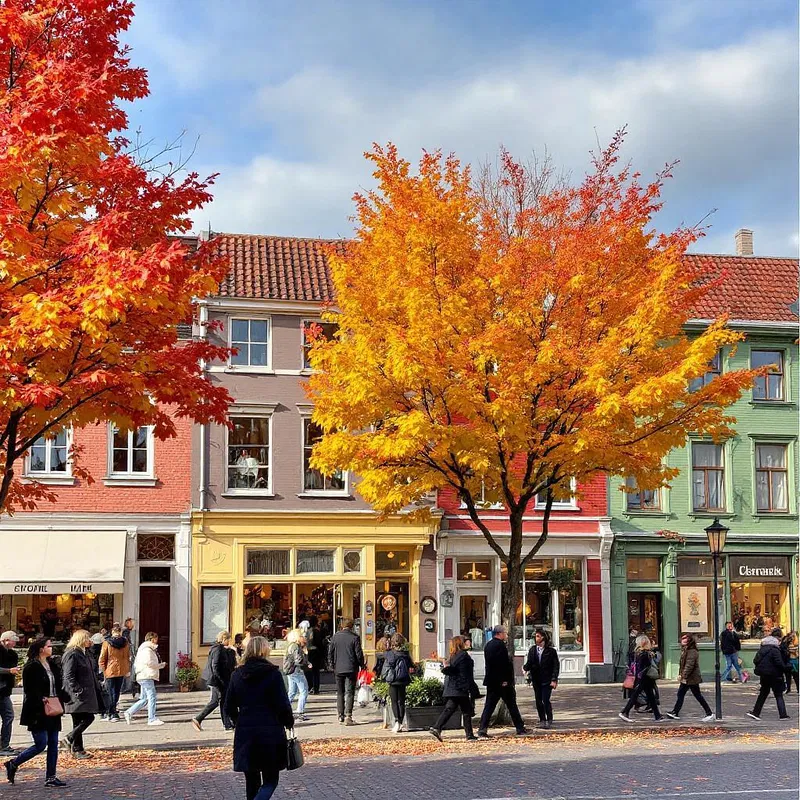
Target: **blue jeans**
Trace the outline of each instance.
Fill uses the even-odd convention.
[[[11,697],[0,697],[0,720],[2,723],[0,730],[0,750],[7,749],[10,745],[11,736],[14,717],[14,712]]]
[[[299,694],[297,710],[297,714],[303,714],[307,700],[308,694],[308,684],[304,672],[298,666],[293,673],[287,676],[289,685],[288,690],[288,696],[290,705],[295,696]]]
[[[58,756],[59,734],[59,730],[36,730],[30,732],[35,743],[10,761],[18,767],[22,764],[32,759],[46,749],[47,751],[46,762],[46,780],[55,776]]]
[[[739,677],[740,681],[743,680],[743,676],[742,671],[738,663],[739,655],[738,652],[724,655],[726,662],[725,669],[720,679],[724,681],[728,679],[733,669],[735,669]]]
[[[245,772],[246,792],[246,796],[247,800],[269,800],[273,795],[278,785],[280,775],[276,772],[262,772],[256,771]]]
[[[140,699],[129,708],[127,713],[132,717],[138,710],[147,705],[148,709],[148,721],[153,721],[156,717],[156,708],[157,698],[154,680],[143,679],[138,682],[141,688],[141,694]]]
[[[109,717],[119,717],[118,708],[117,708],[121,694],[122,688],[125,678],[123,677],[106,677],[105,682],[110,698],[110,703],[107,712]]]

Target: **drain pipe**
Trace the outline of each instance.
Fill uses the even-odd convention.
[[[199,469],[200,473],[199,482],[199,504],[201,512],[207,511],[207,500],[208,488],[206,463],[208,459],[206,455],[208,436],[208,426],[205,422],[200,425],[200,438]],[[199,302],[199,316],[200,330],[199,334],[202,338],[206,338],[207,334],[208,312],[207,302],[203,300]],[[207,369],[207,363],[203,360],[200,365],[204,376]]]

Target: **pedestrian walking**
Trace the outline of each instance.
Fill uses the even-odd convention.
[[[45,786],[49,788],[63,787],[67,785],[56,776],[63,704],[68,698],[63,688],[62,673],[58,665],[52,658],[52,645],[50,639],[40,638],[32,642],[28,650],[26,663],[22,673],[24,695],[20,723],[29,728],[34,744],[4,764],[8,782],[14,784],[16,774],[20,766],[46,750]]]
[[[129,676],[123,683],[122,692],[130,692],[132,700],[135,700],[137,693],[136,679],[133,668],[133,660],[137,651],[135,635],[135,620],[132,618],[126,618],[123,623],[122,634],[127,640],[129,644],[130,664]]]
[[[10,746],[14,717],[14,710],[11,698],[17,675],[21,672],[18,655],[15,651],[19,638],[14,630],[3,631],[0,637],[0,757],[14,756],[18,753]]]
[[[155,684],[159,678],[160,670],[166,666],[165,662],[160,661],[157,650],[158,636],[155,632],[148,632],[145,636],[145,640],[138,648],[134,662],[133,671],[135,678],[141,688],[141,696],[123,715],[127,724],[131,724],[133,715],[146,704],[148,709],[148,726],[159,726],[165,724],[156,716],[157,702],[157,696]]]
[[[486,699],[479,726],[478,737],[488,738],[488,729],[491,718],[499,701],[504,701],[516,730],[517,735],[523,735],[527,732],[517,704],[513,660],[506,643],[508,636],[506,626],[498,625],[492,629],[493,638],[484,646],[485,674],[483,683],[486,688]]]
[[[329,662],[334,673],[337,691],[337,711],[339,722],[346,725],[355,725],[352,715],[358,670],[366,666],[360,639],[352,630],[354,622],[350,617],[342,620],[342,629],[335,634],[331,639],[328,652]]]
[[[376,678],[380,679],[382,673],[386,655],[386,653],[389,649],[391,644],[391,636],[385,635],[377,641],[375,651],[375,663],[373,669],[373,673]]]
[[[308,620],[309,624],[306,634],[306,647],[309,665],[309,689],[311,694],[315,695],[319,695],[320,691],[320,679],[325,660],[325,652],[324,639],[318,624],[317,618],[313,616]]]
[[[84,749],[83,734],[93,723],[96,715],[103,711],[103,697],[96,663],[88,651],[92,644],[88,631],[81,629],[74,632],[67,645],[62,660],[63,687],[69,698],[64,706],[65,712],[71,715],[74,728],[62,739],[62,746],[66,747],[75,758],[83,759],[92,757]]]
[[[800,683],[798,683],[798,637],[796,631],[791,631],[781,640],[781,651],[785,661],[788,665],[785,673],[786,683],[786,694],[791,693],[791,684],[794,679],[796,691],[800,691]]]
[[[466,739],[472,741],[477,739],[473,732],[472,721],[472,695],[474,683],[474,664],[473,660],[464,647],[464,638],[460,636],[455,636],[450,641],[448,662],[442,669],[445,679],[443,695],[446,702],[443,710],[435,724],[429,731],[437,740],[442,741],[441,733],[450,718],[456,710],[460,710]]]
[[[91,659],[98,676],[98,681],[101,692],[101,701],[100,716],[101,720],[106,721],[109,719],[109,711],[111,704],[110,693],[105,683],[105,678],[102,670],[99,664],[99,660],[102,650],[102,646],[108,635],[107,631],[104,627],[101,631],[95,634],[90,637],[90,646],[86,649],[86,653]]]
[[[656,722],[662,721],[665,717],[660,713],[658,699],[656,693],[656,682],[659,675],[657,666],[654,661],[652,651],[652,642],[647,634],[642,634],[637,637],[635,649],[633,666],[635,678],[635,682],[627,703],[618,716],[626,722],[630,723],[634,721],[629,714],[640,694],[644,694],[647,700],[647,707],[652,710]]]
[[[245,649],[242,666],[234,671],[226,697],[226,713],[235,725],[233,756],[233,771],[245,773],[246,800],[270,800],[278,785],[280,771],[287,766],[287,739],[286,730],[294,727],[294,718],[285,686],[278,668],[269,661],[269,644],[264,637],[254,636],[249,639]]]
[[[523,669],[528,675],[534,692],[536,706],[539,718],[539,727],[549,729],[553,721],[553,713],[551,701],[552,692],[557,688],[560,666],[560,661],[557,651],[552,647],[549,634],[542,629],[537,629],[534,635],[534,644],[529,650]]]
[[[215,643],[210,648],[206,665],[203,671],[202,676],[210,690],[210,697],[209,701],[196,717],[192,718],[191,723],[198,732],[202,730],[202,723],[218,706],[225,731],[233,730],[233,725],[230,720],[225,709],[225,698],[233,671],[236,667],[236,652],[231,646],[231,639],[229,631],[222,631],[217,635]]]
[[[739,653],[741,649],[741,640],[735,629],[732,621],[727,621],[725,630],[720,633],[720,649],[725,658],[726,664],[725,669],[722,675],[722,681],[730,680],[735,682],[735,679],[731,676],[732,670],[736,672],[741,682],[745,683],[748,679],[741,669],[739,662]]]
[[[395,721],[392,729],[395,734],[400,733],[406,710],[406,693],[414,667],[406,648],[406,640],[401,634],[395,633],[390,640],[389,648],[385,653],[382,669],[380,676],[388,685],[392,710]]]
[[[122,634],[122,627],[116,622],[112,628],[110,636],[102,644],[99,660],[99,666],[104,676],[109,696],[108,721],[114,723],[120,721],[118,706],[124,681],[130,676],[131,672],[130,646],[129,639]]]
[[[305,670],[308,665],[308,660],[305,650],[305,638],[300,629],[290,630],[287,636],[288,647],[283,659],[282,672],[287,677],[288,685],[288,695],[290,706],[296,696],[298,697],[297,714],[296,718],[307,722],[310,718],[304,713],[308,695],[308,685]]]
[[[770,635],[761,639],[761,646],[754,658],[754,671],[760,680],[760,690],[753,710],[746,715],[760,721],[762,709],[770,691],[774,694],[780,720],[789,719],[783,695],[785,686],[785,675],[787,664],[781,651],[781,644],[782,632],[780,628],[774,628]]]
[[[686,694],[690,691],[706,713],[701,721],[706,722],[714,721],[715,717],[709,705],[701,693],[699,686],[702,681],[702,676],[699,663],[699,654],[695,638],[690,634],[683,634],[680,641],[682,649],[680,658],[679,671],[680,682],[674,706],[671,712],[665,712],[668,717],[678,720]]]

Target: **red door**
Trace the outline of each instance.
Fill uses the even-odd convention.
[[[140,585],[139,622],[139,640],[144,642],[144,636],[149,632],[154,632],[158,634],[158,651],[161,661],[166,662],[167,666],[160,673],[160,682],[169,682],[169,666],[173,657],[170,640],[170,587],[162,585],[146,585]]]

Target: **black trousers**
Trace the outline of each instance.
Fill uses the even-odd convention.
[[[707,715],[712,714],[712,710],[700,691],[699,685],[689,685],[681,683],[678,690],[676,699],[672,713],[678,715],[683,705],[686,694],[691,691],[692,694],[701,706]]]
[[[627,716],[641,694],[644,693],[647,700],[647,705],[651,708],[656,719],[661,717],[658,700],[655,689],[655,682],[652,678],[643,677],[631,692],[631,695],[622,713]]]
[[[455,711],[459,708],[462,714],[462,722],[465,733],[469,738],[473,735],[472,722],[472,714],[473,704],[469,697],[451,697],[446,699],[445,707],[434,725],[435,729],[441,731]]]
[[[219,707],[223,724],[226,729],[232,728],[232,724],[225,710],[225,687],[209,687],[211,693],[209,702],[196,717],[197,722],[201,722],[218,707]]]
[[[337,689],[337,709],[339,720],[352,716],[357,676],[357,672],[354,672],[335,676]]]
[[[479,726],[479,730],[484,732],[488,729],[491,718],[499,701],[502,699],[508,709],[515,727],[518,732],[524,730],[524,724],[517,703],[515,686],[509,683],[507,686],[493,687],[487,687],[486,699]]]
[[[544,684],[533,683],[533,687],[535,698],[536,706],[540,721],[553,721],[553,713],[551,701],[552,688],[550,683]]]
[[[91,713],[72,713],[73,729],[65,737],[68,742],[74,751],[80,752],[84,751],[83,734],[85,731],[94,721],[95,715]]]
[[[322,665],[320,662],[315,660],[310,663],[309,675],[308,676],[309,691],[314,694],[318,694],[320,690],[320,677]]]
[[[754,716],[760,716],[762,710],[770,691],[774,694],[779,715],[782,719],[788,716],[783,696],[783,692],[785,687],[785,680],[783,676],[779,677],[760,676],[760,691],[753,710]]]
[[[272,797],[279,783],[279,772],[275,771],[268,772],[256,770],[245,772],[246,796],[247,800],[267,800]]]
[[[406,707],[406,685],[400,684],[390,684],[389,691],[391,702],[392,711],[395,719],[398,723],[402,724],[405,715]]]

